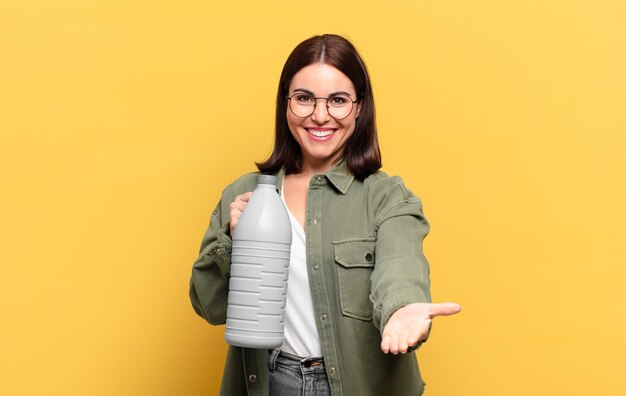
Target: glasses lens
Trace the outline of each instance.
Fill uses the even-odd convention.
[[[333,118],[338,119],[342,119],[347,117],[352,111],[353,104],[352,100],[349,96],[345,95],[335,95],[328,98],[328,109],[329,113]]]
[[[303,93],[299,93],[292,96],[289,101],[289,106],[294,115],[298,117],[305,118],[311,115],[315,108],[315,100],[313,96]]]

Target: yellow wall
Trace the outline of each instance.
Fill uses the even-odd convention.
[[[432,230],[425,247],[431,263],[434,299],[459,301],[465,308],[459,316],[436,320],[432,338],[419,353],[430,396],[469,395],[626,395],[626,243],[626,4],[623,0],[409,1],[220,2],[193,0],[105,0],[14,1],[0,4],[0,395],[205,395],[217,392],[224,355],[223,328],[212,328],[195,316],[187,298],[188,277],[202,236],[222,187],[267,155],[271,147],[275,88],[282,64],[295,44],[315,33],[336,32],[353,39],[368,63],[375,87],[385,171],[402,175],[413,191],[423,198]]]

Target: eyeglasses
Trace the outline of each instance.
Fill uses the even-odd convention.
[[[291,111],[296,117],[303,118],[307,118],[315,111],[317,100],[326,100],[326,107],[330,116],[337,120],[344,119],[350,115],[354,106],[353,106],[359,99],[352,99],[348,94],[337,94],[326,97],[315,97],[307,93],[298,92],[287,98],[289,102],[289,107]]]

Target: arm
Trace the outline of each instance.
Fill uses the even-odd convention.
[[[373,322],[382,333],[391,316],[397,309],[412,303],[427,303],[431,302],[430,287],[429,266],[422,250],[422,243],[429,230],[429,225],[423,214],[421,201],[407,190],[399,178],[381,179],[375,193],[379,195],[372,198],[376,208],[375,220],[376,240],[376,265],[371,277],[371,298],[374,304]]]
[[[224,218],[224,215],[228,216],[228,212],[224,213],[223,203],[224,196],[212,214],[209,226],[202,241],[200,253],[193,266],[189,293],[191,302],[196,313],[213,325],[225,324],[228,295],[228,287],[230,267],[230,255],[232,248],[232,242],[229,232],[230,223],[228,217]]]
[[[199,256],[193,266],[189,293],[192,304],[196,313],[213,325],[225,324],[228,298],[232,245],[231,235],[252,193],[248,192],[237,196],[233,200],[231,184],[224,192],[221,200],[212,214],[210,223],[202,242]],[[228,206],[224,205],[229,202]],[[224,216],[228,216],[227,220]]]
[[[386,353],[404,353],[419,345],[428,338],[432,320],[435,316],[457,314],[461,309],[459,305],[453,303],[431,304],[430,292],[429,267],[422,250],[423,240],[429,231],[428,223],[423,215],[421,202],[406,189],[400,180],[396,179],[398,184],[393,185],[380,206],[383,210],[377,222],[376,266],[372,276],[372,299],[374,303],[374,322],[381,331],[382,338],[381,349]]]

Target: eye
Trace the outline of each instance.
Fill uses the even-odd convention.
[[[335,95],[337,96],[332,96],[329,100],[330,105],[335,106],[341,106],[345,105],[349,102],[351,102],[350,98],[344,95]]]
[[[296,94],[292,97],[296,100],[297,103],[302,104],[310,104],[314,103],[314,99],[310,95],[306,94]]]

